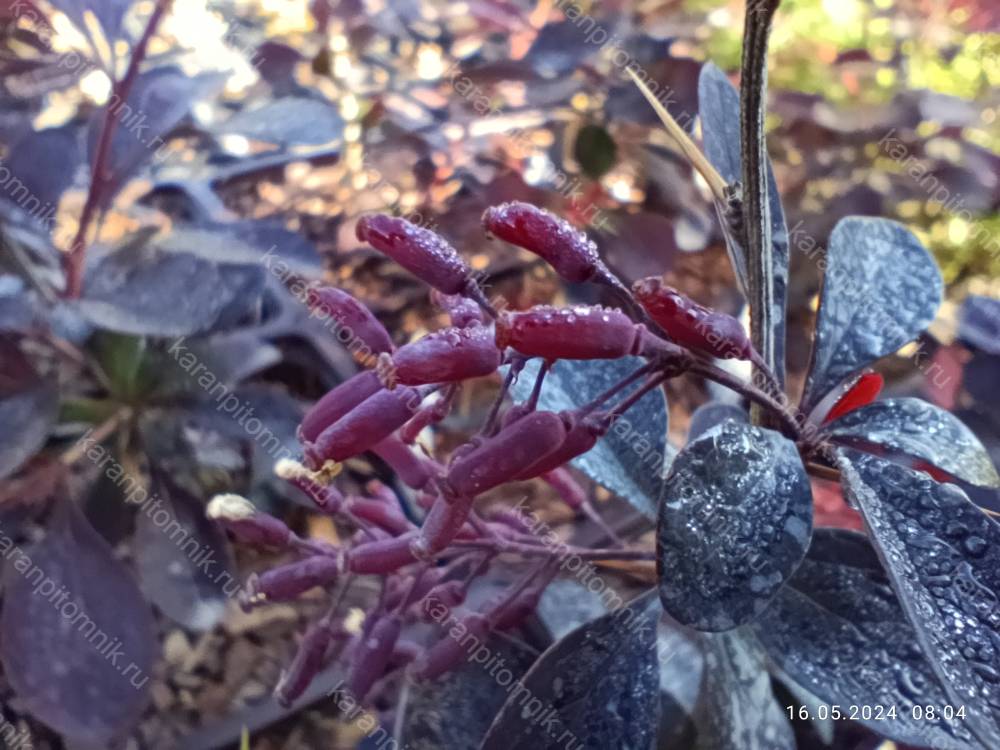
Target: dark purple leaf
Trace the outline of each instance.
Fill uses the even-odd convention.
[[[342,135],[344,123],[336,109],[330,104],[322,100],[300,97],[286,97],[270,101],[254,109],[239,112],[217,128],[220,133],[238,134],[254,140],[283,145],[322,145],[339,139]]]
[[[131,0],[52,0],[51,5],[64,13],[78,28],[82,33],[89,33],[85,18],[88,11],[94,14],[99,22],[107,39],[112,41],[120,37],[122,32],[122,22],[129,8],[132,4]]]
[[[974,295],[969,295],[962,304],[959,328],[959,336],[963,341],[984,352],[995,355],[1000,354],[1000,300]]]
[[[151,613],[135,582],[72,502],[61,500],[53,512],[45,537],[28,550],[12,549],[5,553],[4,584],[5,591],[0,642],[5,676],[28,710],[44,723],[73,741],[106,748],[112,738],[123,735],[133,726],[148,702],[148,682],[157,648]]]
[[[935,261],[915,236],[902,225],[885,219],[848,217],[837,223],[830,238],[810,371],[803,396],[803,411],[808,412],[826,393],[860,370],[917,338],[934,318],[942,297],[942,280]]]
[[[987,487],[1000,487],[1000,478],[987,451],[973,432],[953,415],[927,402],[914,398],[900,398],[877,401],[850,412],[826,426],[823,433],[836,439],[861,442],[885,447],[925,461],[966,482]]]
[[[656,651],[657,623],[662,613],[651,592],[634,600],[628,606],[582,626],[546,650],[523,678],[524,691],[513,692],[495,719],[481,746],[481,750],[509,750],[513,748],[531,748],[535,750],[554,750],[571,746],[595,750],[648,750],[655,735],[659,705],[659,670]],[[536,700],[531,709],[527,709],[529,697]]]
[[[792,730],[785,712],[774,697],[762,650],[749,633],[735,631],[719,634],[703,634],[705,663],[703,692],[695,714],[698,731],[696,750],[792,750],[795,746]]]
[[[729,184],[742,181],[739,94],[722,71],[714,63],[708,62],[702,68],[699,78],[699,115],[702,121],[704,147],[707,158]],[[775,319],[775,355],[780,370],[784,370],[785,352],[785,325],[789,260],[789,237],[780,196],[771,164],[768,159],[768,197],[772,230]],[[746,250],[726,231],[727,248],[737,276],[745,293],[748,288]]]
[[[775,432],[728,420],[687,445],[676,457],[666,480],[660,506],[657,536],[657,561],[660,598],[665,610],[680,623],[699,630],[716,632],[733,629],[759,616],[805,555],[812,529],[812,499],[810,483],[794,443]]]
[[[69,125],[29,133],[12,146],[6,161],[6,166],[12,176],[0,194],[12,203],[47,231],[53,228],[60,197],[71,184],[83,154],[79,128]]]
[[[852,452],[838,461],[847,498],[862,512],[871,538],[921,646],[954,706],[966,708],[965,726],[988,747],[1000,747],[1000,646],[996,639],[1000,624],[1000,527],[955,485],[937,483],[926,475],[871,455]]]
[[[16,471],[44,445],[58,414],[59,394],[53,383],[38,377],[28,360],[16,345],[8,339],[0,338],[0,360],[3,364],[0,376],[0,479]]]
[[[244,220],[231,223],[216,223],[204,225],[182,225],[175,227],[171,233],[157,242],[157,246],[169,251],[188,253],[216,263],[243,264],[259,264],[284,281],[297,274],[314,274],[320,269],[321,263],[315,246],[299,233],[291,231],[278,222],[267,220]]]
[[[211,263],[187,254],[167,254],[147,248],[120,251],[101,259],[89,272],[85,284],[83,298],[78,302],[81,313],[94,325],[110,330],[135,335],[166,336],[182,336],[211,329],[227,304],[233,300],[233,291],[227,289],[220,268]]]
[[[629,502],[638,510],[650,518],[655,517],[656,499],[660,494],[664,469],[674,452],[666,442],[667,428],[666,402],[661,389],[655,389],[646,395],[615,424],[593,449],[572,461],[572,465],[585,473],[592,479]],[[625,357],[616,360],[560,361],[549,371],[544,382],[538,409],[554,411],[567,410],[584,405],[643,365],[641,358]],[[540,360],[532,360],[526,365],[512,389],[513,395],[519,400],[528,399],[540,364]]]
[[[101,196],[102,205],[107,206],[118,191],[142,164],[150,160],[157,161],[169,132],[183,120],[197,100],[217,91],[224,85],[225,76],[213,72],[191,77],[172,65],[149,70],[137,78],[127,101],[119,106],[119,126],[114,135],[109,162],[111,176]],[[90,122],[88,159],[92,165],[99,135],[105,118],[106,107],[95,113]]]
[[[0,275],[0,333],[24,333],[41,324],[44,314],[39,305],[33,292],[28,289],[20,278],[12,275]]]
[[[718,401],[714,401],[702,405],[692,413],[688,433],[688,443],[692,442],[714,427],[726,421],[734,421],[742,423],[749,423],[749,415],[743,407],[733,404]]]
[[[502,708],[510,693],[513,682],[521,678],[537,657],[537,653],[515,640],[496,636],[486,641],[483,645],[497,664],[509,672],[511,682],[505,687],[480,662],[467,661],[457,669],[432,682],[419,682],[409,685],[406,701],[402,735],[406,748],[413,750],[440,750],[446,748],[477,748],[495,716]],[[502,677],[507,681],[507,672]]]
[[[789,678],[828,704],[840,706],[871,706],[872,714],[859,712],[856,719],[880,735],[912,745],[959,750],[980,746],[958,719],[944,720],[942,708],[950,702],[919,644],[918,639],[897,600],[876,553],[864,535],[841,529],[817,529],[807,558],[765,614],[753,626],[769,657]],[[913,706],[936,706],[936,719],[914,718]]]
[[[599,50],[601,46],[593,41],[588,41],[588,35],[603,32],[607,38],[607,32],[600,27],[586,30],[571,21],[564,21],[549,24],[540,30],[527,54],[525,61],[544,78],[556,78],[573,72],[581,62]]]
[[[152,496],[162,502],[154,508],[152,499],[137,509],[134,549],[141,587],[147,598],[169,617],[187,629],[203,632],[215,626],[224,615],[227,595],[235,594],[240,588],[239,580],[232,571],[224,536],[219,527],[206,518],[204,504],[175,482],[164,471],[153,471]]]

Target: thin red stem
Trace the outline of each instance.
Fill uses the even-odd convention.
[[[125,75],[115,84],[105,112],[91,173],[91,180],[76,234],[64,259],[66,277],[65,298],[78,298],[82,289],[82,276],[87,244],[87,235],[104,197],[104,189],[109,182],[108,163],[114,136],[120,121],[122,111],[139,73],[139,69],[147,51],[148,45],[163,17],[171,4],[171,0],[158,0],[142,35],[133,50]]]

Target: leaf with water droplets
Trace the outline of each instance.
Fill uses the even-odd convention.
[[[503,676],[506,687],[479,661],[464,660],[460,667],[433,681],[423,681],[408,685],[405,699],[401,746],[413,750],[440,750],[444,748],[477,748],[493,719],[513,690],[510,680],[520,679],[537,657],[537,652],[516,640],[495,635],[484,644],[495,663],[511,674]]]
[[[703,138],[706,156],[722,177],[730,184],[742,181],[739,93],[725,75],[714,63],[708,62],[702,67],[698,83],[699,115],[702,121]],[[774,299],[776,308],[773,318],[776,327],[775,346],[776,361],[784,366],[785,328],[789,258],[789,237],[780,196],[771,164],[768,159],[768,200],[770,208],[773,254]],[[729,255],[744,292],[748,289],[746,252],[727,231],[725,235]]]
[[[695,713],[698,730],[696,750],[792,750],[796,747],[793,732],[785,713],[776,700],[772,691],[770,677],[764,667],[764,655],[751,634],[743,631],[732,631],[727,633],[702,635],[705,657],[705,680],[702,695]]]
[[[112,551],[72,502],[61,500],[54,510],[44,538],[27,550],[5,549],[4,594],[0,644],[5,675],[27,709],[45,724],[82,745],[104,747],[129,730],[147,705],[149,677],[156,650],[152,615],[132,577],[114,557]]]
[[[743,423],[749,423],[749,416],[746,410],[741,406],[720,401],[711,401],[700,406],[692,413],[688,431],[688,442],[692,442],[717,425],[730,420]]]
[[[923,460],[966,482],[987,487],[1000,487],[1000,478],[987,451],[970,429],[953,415],[925,401],[914,398],[899,398],[874,402],[849,413],[826,426],[823,432],[836,440],[857,441],[882,446]]]
[[[480,750],[509,750],[513,748],[531,748],[535,750],[554,750],[572,746],[592,750],[648,750],[655,736],[659,706],[659,672],[656,653],[657,623],[662,612],[651,592],[634,600],[627,606],[583,625],[545,651],[520,682],[525,690],[514,690],[493,723]]]
[[[723,631],[737,627],[759,616],[805,555],[812,528],[812,498],[809,480],[794,443],[773,431],[728,420],[688,445],[677,456],[664,486],[657,533],[657,558],[660,598],[665,610],[681,623],[702,631]]]
[[[864,535],[841,529],[817,529],[806,559],[769,608],[753,626],[770,659],[796,684],[831,705],[882,707],[883,715],[859,713],[855,718],[879,734],[907,744],[957,750],[979,746],[958,718],[946,722],[941,708],[950,701],[918,643],[917,636],[901,608],[874,550]],[[938,707],[933,719],[922,714],[918,720],[911,712],[915,705]],[[895,717],[887,712],[895,707]]]
[[[675,452],[667,443],[667,411],[662,389],[657,388],[651,391],[613,425],[610,431],[600,439],[592,450],[570,462],[592,479],[626,500],[649,518],[655,517],[656,500],[660,494],[664,469]],[[644,361],[637,357],[626,357],[615,360],[558,361],[545,378],[538,409],[556,411],[572,409],[587,403],[643,365]],[[523,401],[529,397],[540,365],[539,359],[527,363],[511,390],[515,398]]]
[[[837,223],[830,237],[810,371],[803,398],[803,411],[807,412],[829,391],[858,371],[914,340],[933,320],[942,298],[942,279],[935,261],[916,237],[902,225],[886,219],[862,217],[848,217]]]
[[[838,460],[846,493],[863,515],[877,551],[920,644],[955,708],[966,707],[965,726],[988,747],[1000,747],[1000,538],[1000,526],[975,505],[956,485],[937,483],[928,476],[872,455],[848,452]]]

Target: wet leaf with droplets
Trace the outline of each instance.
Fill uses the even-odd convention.
[[[795,744],[792,729],[785,712],[775,699],[761,649],[750,633],[741,630],[718,634],[701,634],[705,656],[704,686],[695,717],[698,730],[696,750],[794,750]]]
[[[463,660],[461,666],[436,680],[415,682],[409,685],[402,709],[405,713],[402,725],[402,746],[412,750],[439,750],[443,748],[477,748],[494,717],[508,698],[513,688],[510,683],[505,685],[478,661]],[[484,644],[496,664],[512,676],[497,671],[504,681],[519,679],[537,658],[537,652],[516,640],[495,635]]]
[[[838,529],[817,529],[806,560],[753,627],[768,656],[789,679],[829,704],[840,706],[872,706],[872,714],[860,712],[854,718],[879,734],[899,742],[948,750],[980,747],[960,719],[944,720],[942,706],[951,705],[892,589],[877,556],[864,534]],[[933,716],[914,717],[913,706],[938,706]]]
[[[915,339],[933,320],[942,298],[942,279],[934,259],[915,236],[901,224],[885,219],[863,217],[848,217],[837,223],[830,237],[810,371],[803,398],[803,411],[807,412],[827,393],[853,374]]]
[[[981,486],[1000,487],[1000,478],[987,451],[970,429],[951,414],[927,402],[914,398],[899,398],[875,402],[847,414],[828,425],[824,432],[836,440],[859,441],[886,447],[923,460],[964,481]]]
[[[648,750],[655,735],[659,705],[659,671],[656,652],[657,624],[662,611],[652,591],[634,600],[627,606],[578,628],[545,651],[520,682],[525,690],[511,690],[510,697],[494,721],[480,750],[510,750],[515,747],[536,750],[555,750],[572,746],[592,750]]]
[[[681,623],[702,631],[730,630],[759,616],[805,555],[812,528],[812,498],[809,480],[794,444],[776,432],[728,420],[689,444],[676,458],[665,484],[659,512],[657,547],[660,598],[667,612]]]
[[[73,503],[63,500],[55,507],[43,540],[26,550],[10,550],[4,569],[4,601],[0,642],[4,671],[23,705],[42,722],[82,745],[108,747],[111,739],[128,731],[146,706],[151,669],[157,646],[151,613],[132,577]]]
[[[674,451],[667,443],[667,411],[662,389],[657,388],[644,395],[635,406],[615,422],[607,434],[600,438],[594,448],[570,463],[592,479],[626,500],[647,517],[655,517],[656,502],[661,490],[664,467],[668,465]],[[572,409],[587,403],[643,365],[643,359],[629,356],[614,360],[571,361],[563,360],[556,363],[546,377],[538,405],[539,409],[556,411]],[[529,397],[540,365],[539,359],[527,363],[512,388],[513,397],[522,401]]]
[[[967,727],[988,747],[1000,747],[1000,531],[1000,526],[981,510],[955,485],[938,483],[922,473],[892,463],[880,457],[846,451],[838,461],[846,493],[863,514],[872,539],[921,646],[956,709],[965,706]]]

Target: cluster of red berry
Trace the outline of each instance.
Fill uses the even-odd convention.
[[[347,574],[383,575],[383,592],[351,649],[349,685],[360,701],[389,667],[409,661],[416,677],[434,677],[461,662],[463,647],[447,635],[424,651],[399,642],[404,623],[426,611],[428,601],[452,609],[462,605],[470,583],[485,571],[500,550],[534,550],[542,562],[526,579],[480,610],[459,619],[480,640],[491,630],[513,627],[532,611],[555,571],[537,535],[513,513],[479,514],[472,506],[478,496],[506,482],[543,478],[572,507],[599,521],[584,493],[563,466],[590,450],[615,421],[649,391],[686,370],[712,375],[711,357],[751,359],[754,350],[737,319],[702,307],[656,279],[641,280],[629,291],[599,259],[594,243],[568,223],[525,203],[511,203],[486,210],[482,222],[489,233],[541,256],[567,281],[602,283],[621,296],[631,312],[597,306],[537,307],[521,312],[496,312],[477,284],[469,267],[443,237],[401,219],[378,214],[358,221],[357,235],[431,286],[433,300],[450,315],[451,326],[399,347],[374,315],[350,295],[333,288],[314,288],[308,299],[369,349],[375,363],[327,393],[305,416],[299,430],[304,462],[281,462],[277,472],[309,495],[321,510],[350,522],[358,530],[348,546],[338,548],[298,537],[279,520],[257,511],[246,501],[225,495],[213,501],[212,514],[244,542],[295,551],[301,558],[251,578],[245,598],[247,605],[292,599],[314,586],[328,586]],[[419,432],[447,416],[462,381],[490,375],[507,366],[499,395],[478,435],[440,462],[411,448]],[[537,408],[543,378],[555,360],[615,359],[630,355],[642,356],[646,364],[589,403],[558,413]],[[343,461],[370,450],[386,462],[415,494],[424,514],[419,527],[405,515],[393,494],[377,486],[371,497],[345,497],[330,483]],[[350,637],[331,612],[309,630],[277,690],[281,700],[294,701],[317,673],[335,639]],[[530,397],[522,403],[507,404],[509,389],[528,357],[544,360]]]

